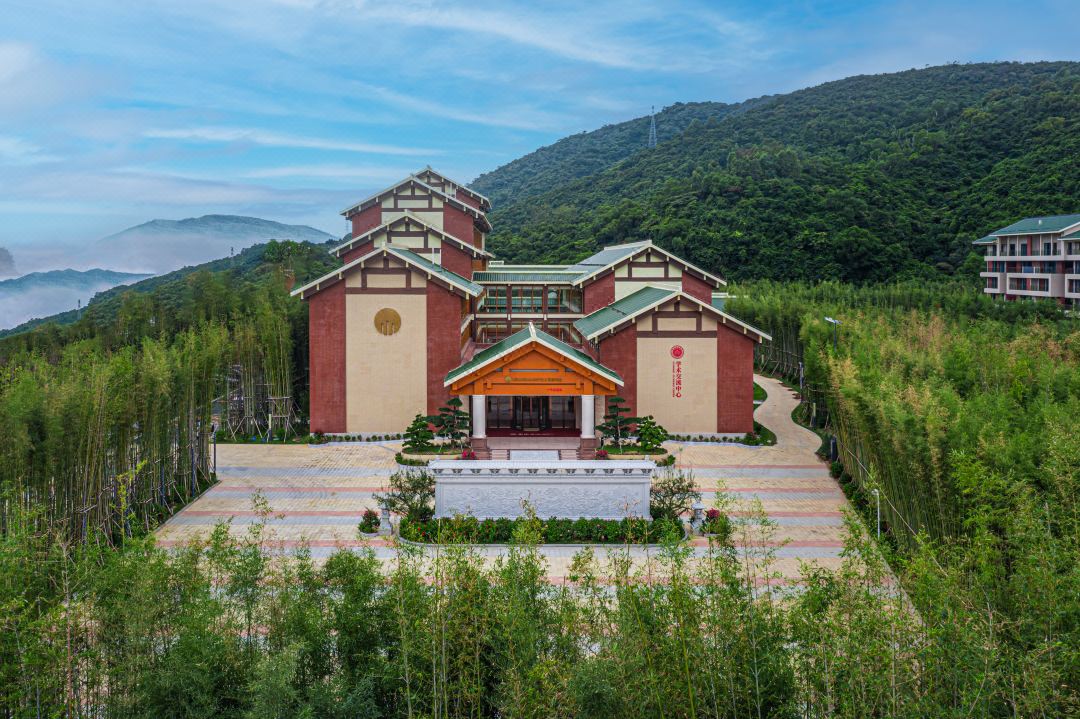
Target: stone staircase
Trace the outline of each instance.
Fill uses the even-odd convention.
[[[495,460],[510,460],[509,450],[505,449],[494,449],[490,451],[490,459]]]

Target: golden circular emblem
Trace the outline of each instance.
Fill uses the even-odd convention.
[[[399,314],[396,310],[389,308],[382,308],[374,315],[374,324],[376,329],[380,334],[389,336],[399,332],[401,325],[401,318]]]

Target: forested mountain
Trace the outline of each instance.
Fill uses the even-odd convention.
[[[736,112],[691,125],[682,133],[601,170],[532,196],[534,176],[542,176],[549,164],[540,152],[523,159],[481,178],[483,187],[495,187],[518,200],[495,207],[490,248],[507,261],[567,263],[610,243],[651,239],[705,268],[733,278],[837,279],[860,282],[955,273],[970,253],[970,240],[1023,216],[1080,211],[1080,62],[951,65],[884,75],[859,76],[755,102]],[[587,150],[586,136],[577,144]]]
[[[68,341],[104,335],[111,342],[129,342],[144,336],[170,336],[177,331],[206,320],[226,319],[232,314],[245,312],[245,296],[267,280],[267,275],[280,269],[292,274],[295,280],[302,282],[325,273],[339,262],[326,252],[328,244],[274,240],[247,248],[236,255],[148,278],[138,282],[109,289],[95,295],[82,312],[71,311],[27,322],[9,330],[0,331],[0,360],[22,347],[33,348],[62,345]]]
[[[595,174],[645,148],[647,144],[650,117],[644,116],[629,121],[605,126],[597,130],[575,134],[544,147],[476,178],[469,186],[489,197],[495,208],[546,192],[570,181]],[[738,105],[710,102],[677,103],[656,114],[658,140],[662,142],[678,136],[694,122],[702,122],[744,109],[753,102]]]
[[[100,291],[147,277],[147,275],[96,269],[82,271],[64,269],[44,272],[35,272],[12,279],[0,280],[0,328],[9,327],[35,317],[54,314],[59,310],[74,308],[80,301],[84,303]]]
[[[290,225],[260,218],[234,215],[206,215],[200,217],[172,220],[157,219],[135,226],[88,244],[86,252],[93,256],[110,256],[118,265],[114,268],[161,273],[227,256],[244,248],[273,239],[321,243],[333,238],[330,234],[305,225]]]

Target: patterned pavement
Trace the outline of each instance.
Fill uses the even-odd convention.
[[[268,548],[287,552],[306,543],[316,561],[325,558],[338,548],[371,547],[381,559],[394,560],[393,541],[358,539],[355,528],[364,509],[377,507],[372,495],[385,490],[387,479],[396,467],[394,456],[401,443],[336,443],[319,446],[295,445],[218,445],[217,454],[219,483],[157,530],[159,544],[169,547],[206,535],[221,521],[230,520],[233,534],[244,534],[259,518],[252,501],[260,494],[269,506],[265,535]],[[755,411],[755,419],[775,432],[779,441],[773,447],[750,447],[734,444],[669,442],[679,466],[692,472],[706,506],[711,506],[718,491],[726,492],[731,500],[728,513],[740,518],[758,510],[766,514],[773,525],[770,536],[764,538],[758,528],[741,531],[741,543],[769,546],[775,559],[771,568],[787,580],[797,578],[800,564],[807,561],[829,568],[839,567],[844,532],[842,510],[848,505],[836,482],[829,477],[827,466],[814,455],[820,441],[815,434],[795,424],[789,417],[798,400],[776,380],[759,376],[754,378],[768,392],[768,399]],[[580,546],[553,546],[543,548],[553,580],[561,580],[568,572],[571,559]],[[690,542],[696,555],[707,551],[707,540],[698,537]],[[484,556],[498,556],[500,549],[481,549]],[[644,561],[647,552],[635,549],[635,561]]]

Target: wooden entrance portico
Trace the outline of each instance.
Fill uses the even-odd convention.
[[[618,374],[602,365],[587,354],[537,329],[531,323],[527,328],[479,352],[469,361],[449,373],[444,383],[453,395],[471,395],[472,438],[471,444],[478,457],[489,457],[486,422],[488,396],[554,397],[581,397],[579,457],[594,458],[597,444],[595,432],[595,396],[615,395],[623,382]]]

